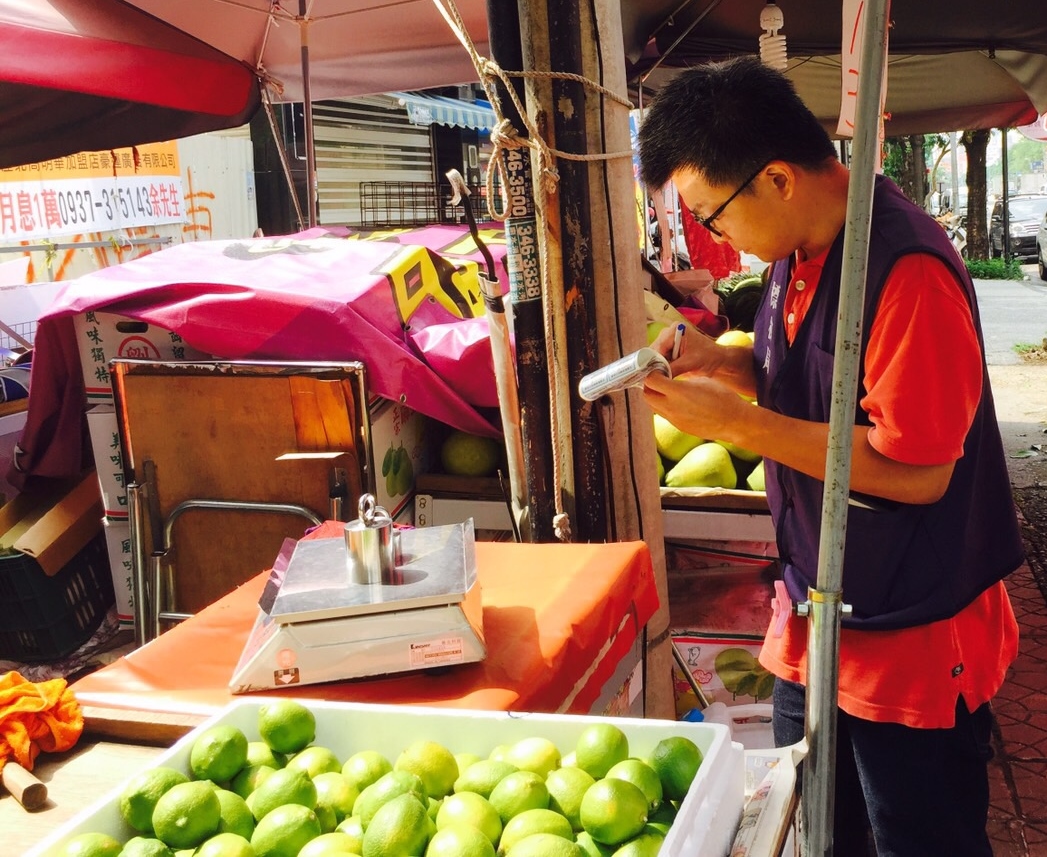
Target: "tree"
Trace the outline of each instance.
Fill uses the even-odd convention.
[[[987,201],[986,157],[990,136],[989,129],[981,129],[972,131],[964,131],[959,138],[967,154],[967,169],[966,180],[968,191],[968,199],[966,217],[966,251],[969,259],[987,259],[989,255],[989,239],[986,213]]]
[[[924,137],[920,135],[889,138],[884,143],[884,174],[891,178],[908,198],[922,207],[926,193],[926,167],[924,155]]]

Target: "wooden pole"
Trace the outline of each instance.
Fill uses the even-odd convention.
[[[557,217],[561,248],[561,290],[564,318],[567,389],[564,402],[569,406],[572,443],[570,451],[574,498],[572,524],[575,540],[583,542],[606,541],[609,532],[605,469],[599,422],[591,408],[583,408],[577,386],[583,376],[599,367],[597,327],[595,315],[596,291],[592,249],[593,229],[589,162],[561,158],[556,165],[559,177],[555,211],[550,210],[549,218]],[[592,54],[593,34],[592,20],[581,21],[582,7],[572,0],[548,0],[550,70],[588,77],[582,57]],[[595,150],[589,144],[589,113],[585,107],[591,99],[583,83],[577,80],[552,77],[550,86],[552,127],[557,149],[572,153],[588,153]]]
[[[554,507],[549,412],[550,377],[546,360],[546,347],[542,305],[543,295],[537,221],[533,193],[530,153],[524,148],[504,150],[509,216],[505,223],[510,294],[515,339],[516,367],[520,406],[520,429],[526,486],[512,486],[514,497],[522,497],[526,506],[521,510],[520,527],[524,541],[545,542],[554,541],[553,524]],[[492,59],[505,69],[516,72],[523,66],[518,0],[487,0],[488,28]],[[503,85],[499,80],[497,86],[503,115],[510,120],[519,136],[526,137],[528,131]],[[525,95],[522,79],[511,78],[518,98],[523,104]]]

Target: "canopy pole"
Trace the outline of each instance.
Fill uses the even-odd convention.
[[[803,853],[809,857],[832,854],[840,626],[845,607],[842,602],[842,575],[851,467],[852,442],[857,391],[874,180],[879,163],[879,124],[887,46],[888,0],[868,0],[865,6],[859,82],[857,88],[854,142],[846,212],[840,304],[836,344],[816,589],[809,590],[808,665],[806,703],[806,733],[810,751],[804,764],[802,812]]]
[[[317,226],[317,169],[316,165],[310,76],[308,0],[299,0],[299,23],[303,97],[303,115],[306,151],[306,173],[307,227]]]
[[[573,445],[569,382],[567,366],[567,342],[565,312],[563,227],[560,214],[561,198],[559,183],[550,183],[546,175],[532,174],[535,210],[541,240],[539,246],[542,269],[542,298],[545,351],[543,355],[549,375],[549,388],[545,391],[550,423],[552,478],[551,485],[555,519],[562,508],[569,522],[573,520],[575,495],[572,451]],[[524,58],[523,69],[530,72],[550,71],[553,22],[548,0],[527,0],[519,4],[521,37]],[[528,111],[541,137],[550,148],[557,148],[555,115],[557,107],[553,100],[553,88],[547,76],[525,78]],[[573,533],[554,523],[553,534],[557,539],[572,540]],[[558,171],[562,168],[561,161],[546,164],[547,169]]]
[[[519,524],[523,541],[554,542],[552,477],[549,398],[550,376],[545,357],[545,339],[542,302],[543,288],[530,154],[526,147],[509,147],[502,151],[507,186],[503,190],[506,208],[505,232],[508,252],[506,258],[515,341],[516,372],[519,398],[519,429],[524,485],[511,485],[514,499],[521,507]],[[487,0],[488,27],[492,58],[503,68],[523,69],[520,19],[517,0]],[[528,131],[501,79],[496,77],[494,83],[503,116],[510,122],[519,137],[526,138]],[[519,76],[510,80],[520,104],[525,103],[524,83]]]

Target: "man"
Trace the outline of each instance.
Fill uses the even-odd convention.
[[[837,855],[865,855],[870,829],[879,855],[992,855],[985,829],[988,808],[989,704],[1017,651],[1017,627],[1002,579],[1022,563],[1023,551],[988,381],[973,284],[942,229],[881,176],[875,182],[858,391],[843,574],[843,599],[854,611],[843,619],[840,648],[834,842]],[[652,373],[643,394],[650,407],[690,434],[734,443],[764,456],[768,497],[786,586],[792,602],[804,602],[815,585],[849,176],[830,139],[783,75],[747,58],[683,71],[653,98],[640,131],[641,175],[650,188],[672,181],[697,220],[719,240],[773,263],[757,318],[753,348],[720,346],[702,336],[686,335],[671,380]],[[779,746],[803,737],[807,621],[791,612],[783,629],[769,628],[759,660],[776,675],[773,725]],[[664,336],[654,346],[668,355],[671,344]]]

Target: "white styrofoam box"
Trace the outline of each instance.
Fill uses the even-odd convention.
[[[127,493],[125,484],[117,416],[112,405],[102,404],[90,407],[86,412],[87,425],[106,518],[124,519],[128,517]]]
[[[103,521],[107,550],[114,587],[117,616],[121,627],[133,627],[134,617],[133,572],[131,549],[130,525],[127,519],[113,519],[106,517]]]
[[[317,720],[315,744],[331,748],[342,760],[362,749],[375,749],[393,760],[412,740],[425,739],[440,742],[456,753],[470,752],[485,757],[497,746],[537,735],[553,740],[564,754],[572,750],[584,727],[596,722],[608,722],[608,718],[512,712],[493,712],[418,706],[369,705],[308,700]],[[744,767],[742,746],[731,742],[728,728],[720,724],[688,723],[655,719],[612,718],[629,738],[630,755],[643,757],[650,753],[663,737],[687,736],[701,749],[704,759],[661,849],[660,857],[722,857],[729,852],[743,808]],[[105,832],[125,841],[135,835],[119,815],[118,800],[122,785],[30,850],[30,857],[58,854],[62,845],[76,834],[93,831]],[[234,702],[195,729],[154,760],[154,766],[168,766],[188,772],[191,747],[203,731],[219,724],[237,726],[252,740],[259,740],[257,728],[258,710],[267,698],[254,697]],[[128,779],[138,771],[128,771]]]
[[[769,703],[759,703],[729,706],[721,702],[716,702],[701,711],[705,723],[720,723],[730,726],[732,739],[742,745],[746,751],[771,749],[775,747],[772,721],[773,705]]]
[[[113,399],[110,375],[109,361],[116,358],[155,360],[188,360],[209,359],[209,356],[187,345],[177,333],[114,313],[92,311],[75,316],[74,325],[88,402],[105,402]]]
[[[369,405],[373,462],[377,504],[385,509],[395,518],[402,520],[400,513],[406,506],[413,515],[413,501],[416,476],[429,471],[431,456],[426,430],[427,416],[393,400],[377,399]],[[387,454],[391,456],[386,474],[382,473]],[[355,517],[355,510],[346,510],[349,517]]]

